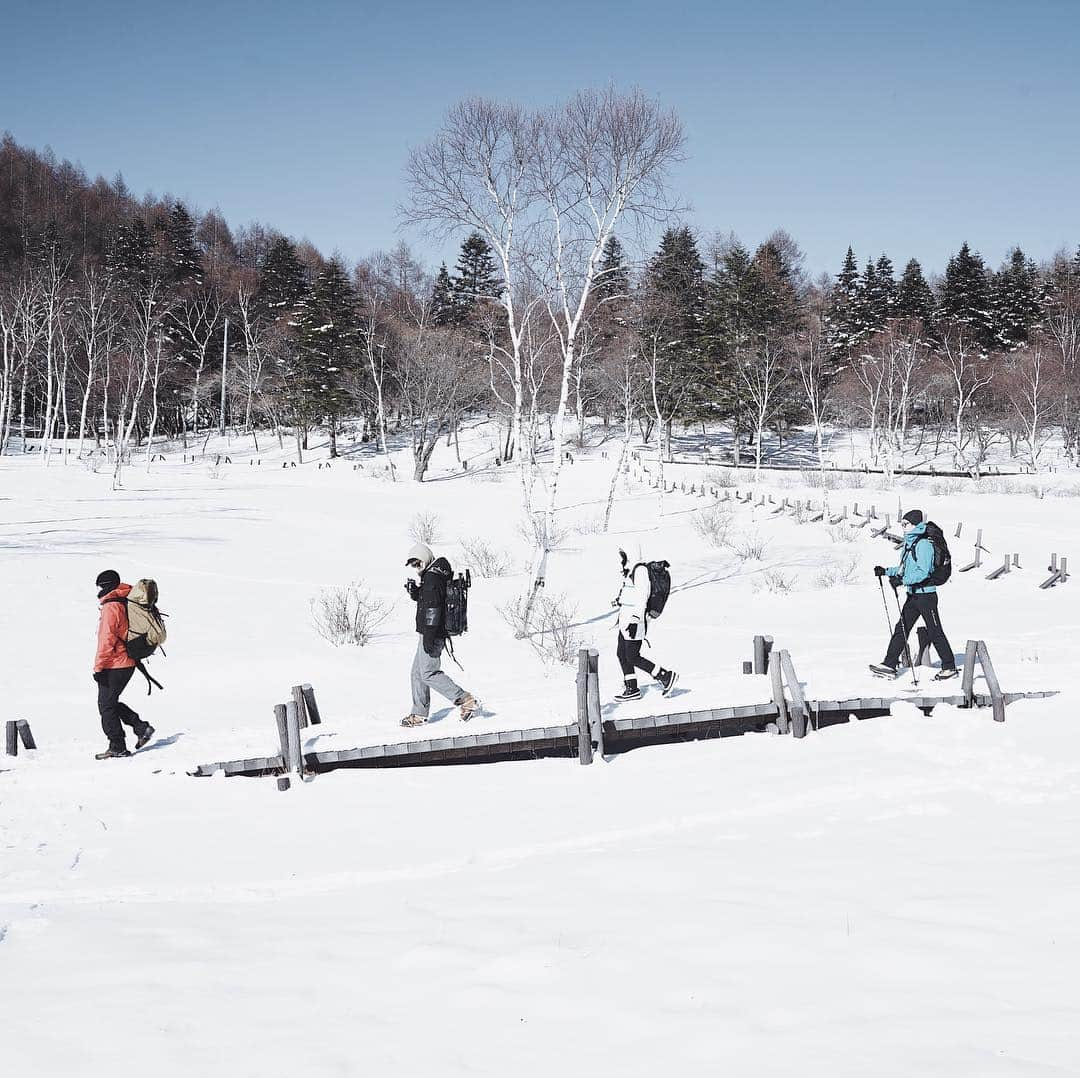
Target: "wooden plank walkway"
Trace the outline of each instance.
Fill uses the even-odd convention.
[[[472,734],[335,750],[304,752],[304,769],[316,774],[344,768],[446,765],[579,756],[579,730],[577,722],[564,725]],[[604,753],[614,755],[647,745],[730,737],[777,728],[780,716],[776,702],[761,704],[602,720]],[[811,727],[818,730],[848,722],[850,716],[865,719],[889,714],[893,703],[909,703],[927,713],[940,704],[966,707],[967,697],[961,694],[946,696],[904,696],[805,701]],[[191,775],[205,777],[221,771],[230,776],[254,776],[280,774],[284,769],[282,754],[199,765]],[[1004,693],[1004,703],[1056,696],[1057,692]],[[989,709],[993,703],[990,694],[973,694],[974,706]]]

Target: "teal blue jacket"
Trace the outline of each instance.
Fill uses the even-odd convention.
[[[922,584],[932,572],[934,551],[932,542],[925,537],[925,523],[920,523],[909,530],[905,535],[903,551],[899,565],[887,567],[886,572],[888,576],[900,576],[902,585],[917,592],[936,592],[936,586]]]

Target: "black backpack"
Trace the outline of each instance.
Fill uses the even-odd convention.
[[[941,529],[937,524],[928,521],[925,526],[924,538],[930,541],[933,547],[933,560],[931,572],[928,576],[919,586],[939,586],[945,583],[950,579],[952,570],[952,560],[950,551],[944,535]]]
[[[468,631],[468,592],[471,586],[471,573],[467,568],[465,573],[450,578],[446,586],[446,596],[443,629],[447,637],[458,636]]]
[[[640,567],[646,568],[649,574],[650,590],[649,598],[646,605],[646,617],[654,619],[661,616],[671,591],[671,579],[669,571],[670,563],[665,560],[635,564],[632,574]]]

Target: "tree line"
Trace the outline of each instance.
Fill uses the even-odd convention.
[[[75,167],[4,140],[0,148],[0,453],[39,447],[47,464],[54,442],[107,457],[117,478],[138,448],[150,457],[156,437],[189,444],[229,428],[293,441],[301,457],[313,430],[325,431],[335,456],[341,431],[376,444],[392,471],[391,441],[410,440],[416,479],[423,479],[434,448],[470,411],[496,412],[506,420],[499,457],[518,463],[529,504],[539,453],[549,445],[560,462],[571,427],[581,439],[588,418],[599,418],[628,445],[634,430],[670,459],[673,431],[730,427],[737,457],[749,450],[760,467],[766,437],[809,425],[824,461],[823,432],[830,424],[866,427],[875,460],[890,470],[901,453],[928,439],[951,447],[958,466],[977,470],[999,438],[1037,469],[1050,433],[1061,430],[1068,453],[1077,454],[1080,338],[1080,250],[1037,267],[1018,247],[994,270],[965,243],[935,280],[912,259],[898,276],[887,254],[859,265],[850,247],[835,277],[809,281],[797,242],[780,230],[752,249],[730,235],[707,240],[684,224],[669,226],[652,254],[631,258],[615,233],[622,225],[673,216],[663,177],[683,146],[678,120],[638,95],[580,94],[561,108],[530,113],[511,105],[474,100],[451,108],[444,127],[408,160],[409,220],[462,241],[457,263],[431,274],[404,244],[351,265],[257,223],[234,232],[217,211],[198,213],[172,197],[134,198],[121,178],[90,180]],[[553,513],[557,474],[547,490]]]

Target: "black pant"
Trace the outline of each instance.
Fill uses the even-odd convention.
[[[641,657],[640,653],[643,641],[639,639],[631,640],[626,639],[620,630],[618,635],[617,654],[618,660],[625,678],[629,678],[635,675],[635,669],[640,670],[653,677],[657,666],[649,660]]]
[[[134,711],[119,699],[135,671],[134,667],[119,669],[108,669],[95,673],[94,678],[98,685],[98,706],[103,730],[108,739],[110,747],[117,750],[126,748],[123,724],[130,725],[137,736],[143,732],[147,725]]]
[[[905,642],[916,620],[921,616],[927,627],[930,642],[937,652],[943,668],[953,668],[955,664],[955,656],[943,630],[938,611],[938,597],[936,592],[909,592],[901,613],[901,620],[896,624],[884,661],[885,665],[896,667],[903,652]]]

